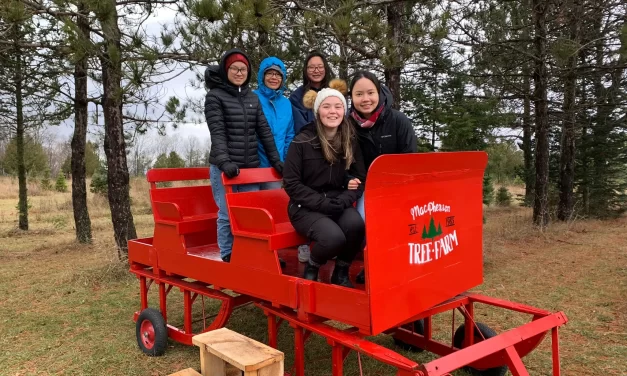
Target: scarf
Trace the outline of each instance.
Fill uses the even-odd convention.
[[[371,128],[376,122],[378,118],[382,112],[384,107],[381,103],[368,119],[363,119],[353,107],[352,112],[351,110],[351,115],[355,121],[359,124],[361,128]]]

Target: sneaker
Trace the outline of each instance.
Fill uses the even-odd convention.
[[[300,245],[298,248],[298,260],[301,262],[306,262],[309,260],[310,256],[310,249],[308,245]]]

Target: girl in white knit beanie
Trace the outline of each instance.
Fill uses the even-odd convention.
[[[363,189],[347,190],[346,175],[359,176],[363,182],[365,174],[361,152],[355,137],[354,130],[345,117],[347,106],[345,96],[347,86],[343,80],[332,80],[329,87],[317,92],[313,90],[305,94],[303,101],[306,107],[313,109],[315,120],[304,127],[294,139],[288,150],[283,176],[285,190],[290,197],[288,208],[288,215],[292,224],[297,232],[314,243],[302,278],[310,280],[317,280],[319,267],[336,257],[335,266],[330,282],[345,287],[353,287],[348,272],[350,266],[360,249],[365,236],[365,223],[353,205],[363,193]]]

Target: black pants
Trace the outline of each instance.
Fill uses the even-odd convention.
[[[357,210],[352,207],[345,210],[341,215],[332,217],[318,212],[311,211],[303,207],[290,203],[288,210],[289,218],[297,233],[315,242],[312,248],[310,257],[313,262],[321,265],[335,257],[343,262],[351,263],[361,248],[365,238],[365,224]]]

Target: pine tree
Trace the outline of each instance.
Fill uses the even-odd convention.
[[[35,14],[19,0],[6,0],[0,6],[0,34],[3,40],[0,50],[0,98],[2,113],[0,117],[0,127],[8,127],[11,133],[15,132],[16,150],[16,168],[18,177],[19,193],[18,209],[19,213],[18,227],[23,230],[28,230],[29,226],[28,218],[27,169],[25,163],[27,129],[35,127],[40,127],[47,123],[57,122],[64,118],[68,108],[55,101],[56,93],[49,88],[59,87],[58,76],[42,67],[55,67],[57,62],[48,51],[39,51],[29,47],[49,31],[36,23]]]
[[[42,190],[47,191],[51,190],[52,188],[51,182],[50,179],[50,170],[47,168],[44,172],[43,177],[40,182],[40,186]]]
[[[58,192],[66,192],[67,190],[67,185],[64,174],[63,173],[59,173],[57,176],[57,178],[55,184],[55,190]]]
[[[99,164],[98,168],[97,168],[92,177],[92,180],[90,184],[90,191],[95,194],[100,195],[104,197],[108,197],[108,188],[107,175],[108,177],[107,168],[107,164],[103,162]]]
[[[483,180],[483,204],[485,205],[489,205],[492,203],[494,196],[494,188],[493,186],[491,177],[487,174],[485,174]]]
[[[565,54],[567,57],[565,65],[564,90],[564,102],[563,107],[564,117],[562,125],[560,145],[559,190],[560,188],[559,206],[557,216],[559,220],[565,221],[572,217],[574,206],[574,192],[575,164],[576,154],[575,150],[576,140],[576,116],[578,112],[576,105],[577,63],[581,48],[580,41],[581,20],[583,13],[583,0],[571,0],[567,2],[568,9],[568,24],[569,32]]]
[[[549,184],[549,132],[547,91],[548,93],[547,54],[547,18],[548,2],[541,0],[532,0],[532,11],[534,23],[534,44],[536,57],[534,67],[534,106],[536,126],[535,135],[536,135],[535,164],[536,177],[535,184],[535,198],[533,210],[533,223],[542,228],[549,224],[549,202],[548,198]]]
[[[434,218],[432,217],[431,217],[429,225],[428,238],[433,240],[434,238],[438,236],[438,231],[435,226]]]

